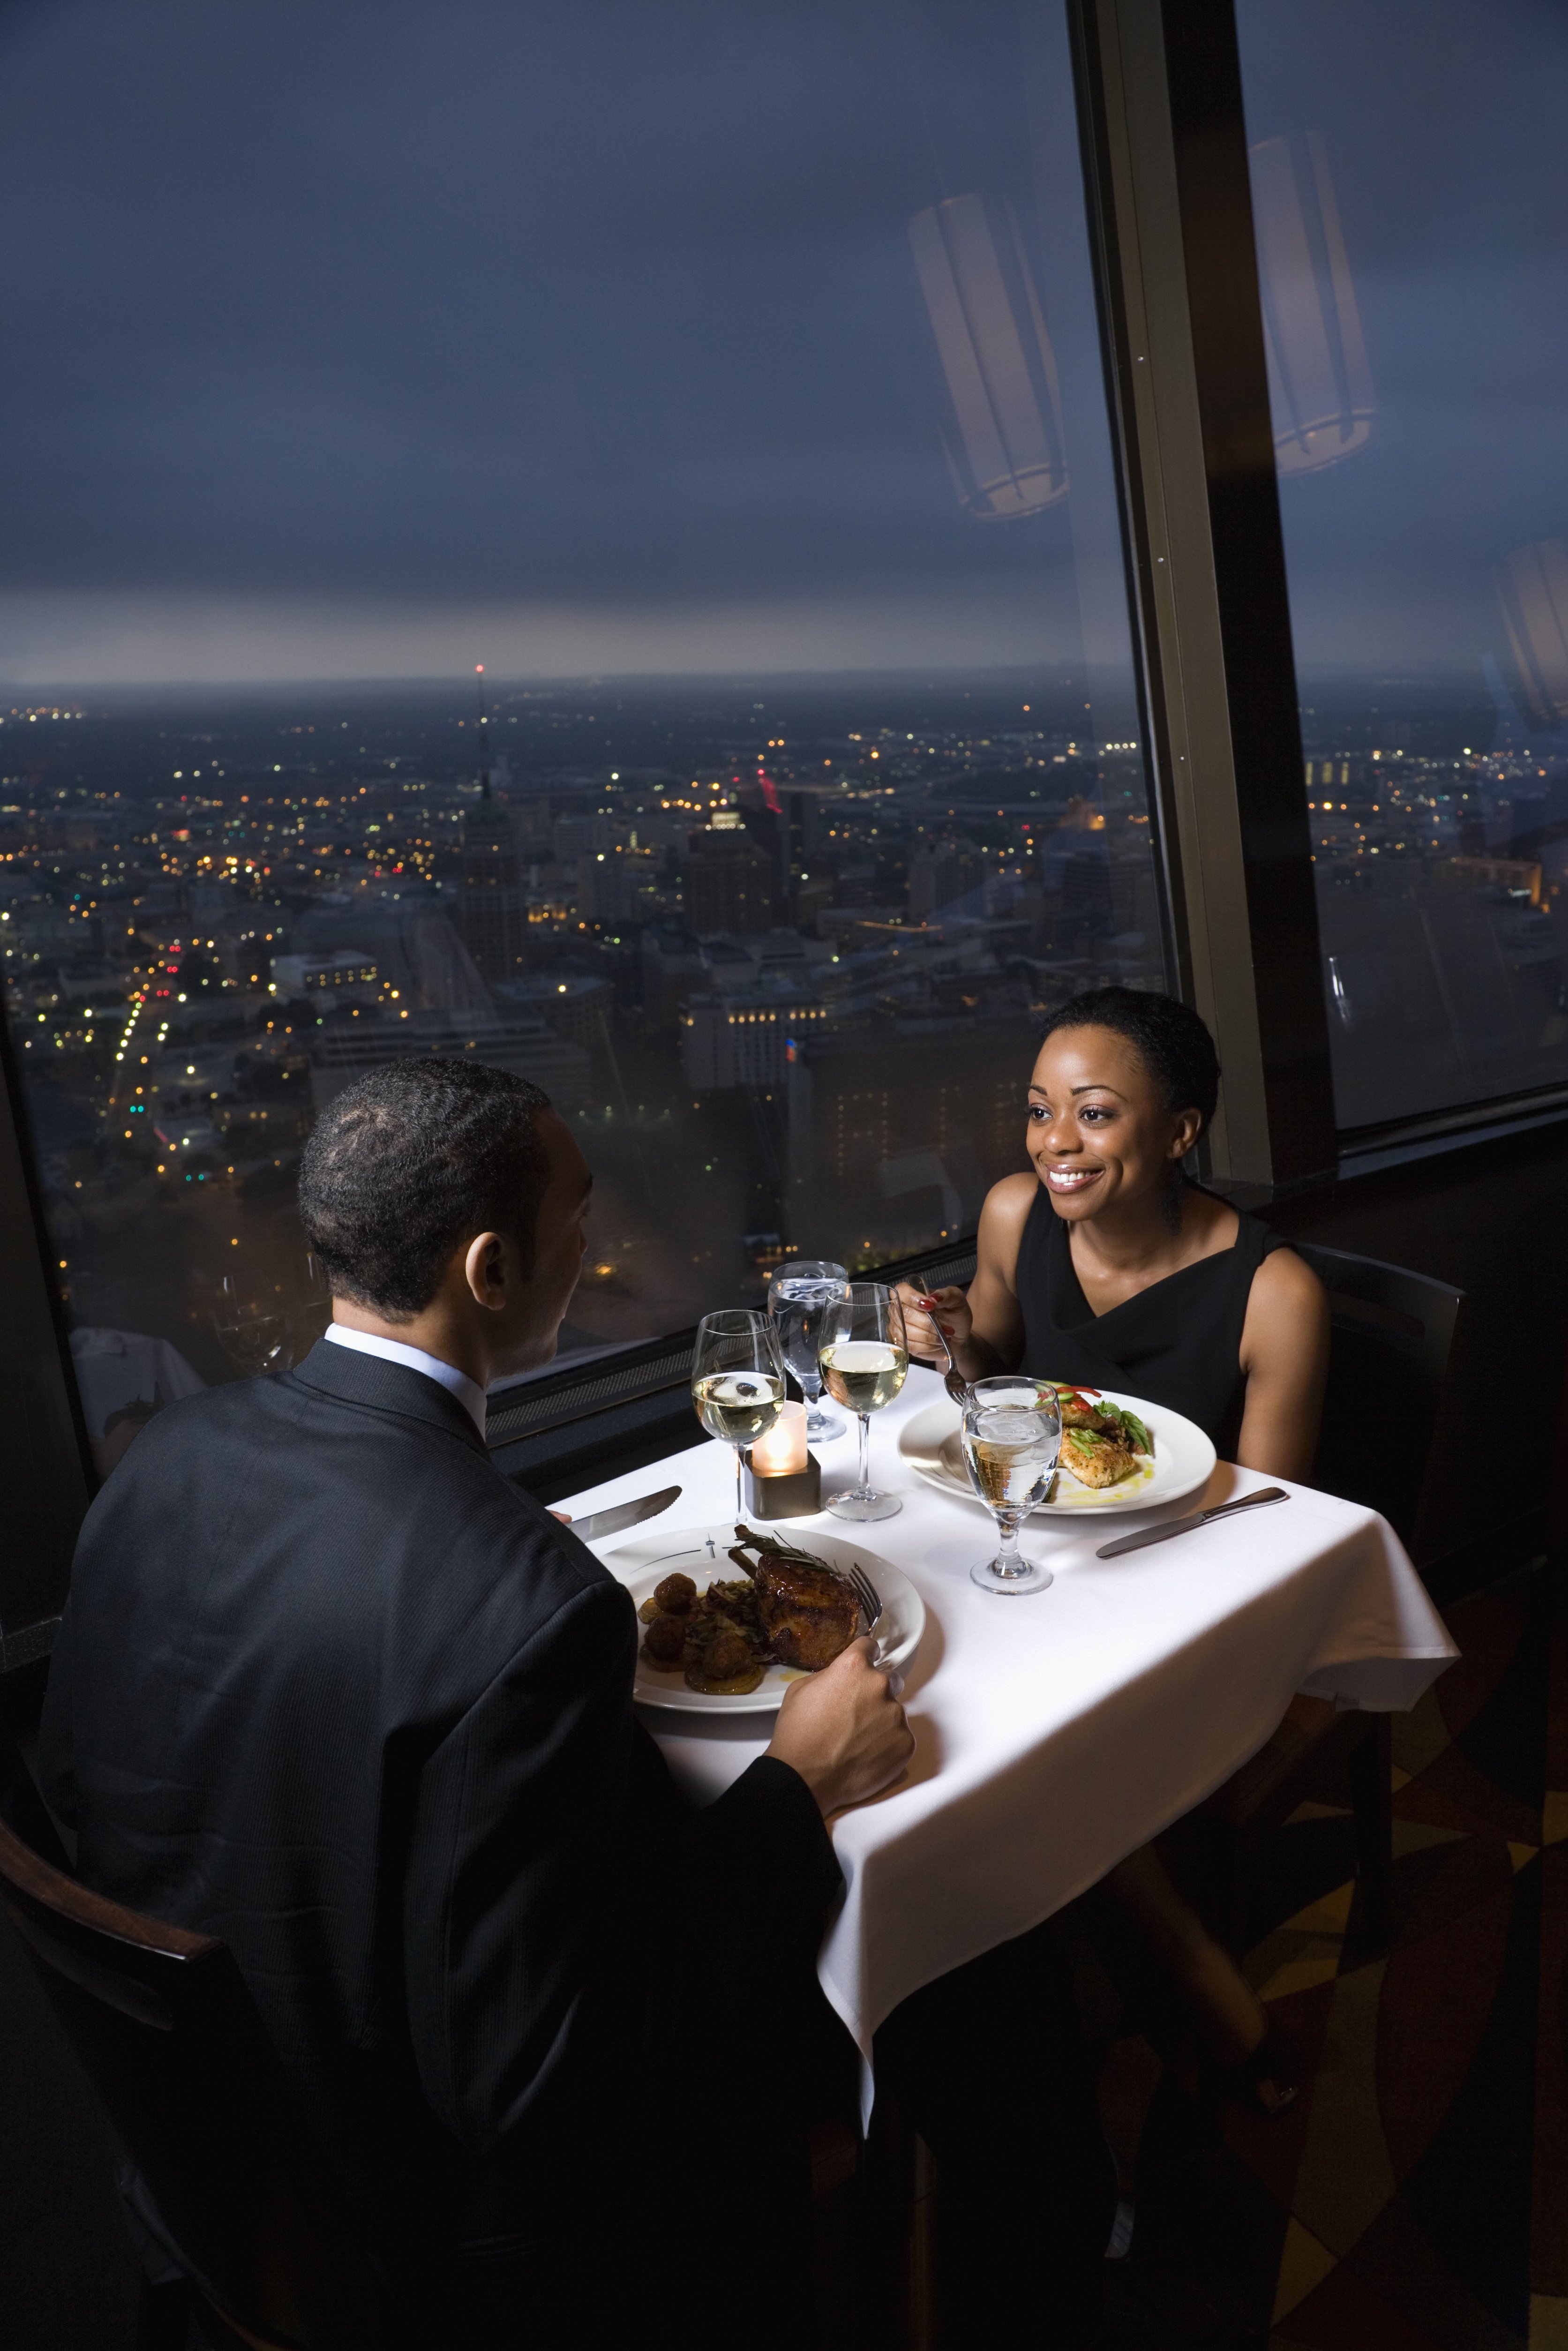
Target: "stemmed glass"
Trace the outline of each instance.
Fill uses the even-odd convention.
[[[1052,1385],[1013,1375],[983,1380],[973,1384],[963,1405],[962,1447],[971,1482],[997,1520],[1001,1547],[994,1560],[973,1566],[970,1578],[982,1589],[1000,1596],[1045,1589],[1054,1581],[1050,1569],[1022,1558],[1018,1545],[1020,1523],[1046,1493],[1058,1462],[1061,1437],[1060,1400]]]
[[[749,1310],[726,1310],[705,1316],[698,1326],[692,1367],[692,1397],[698,1417],[708,1433],[735,1447],[737,1518],[742,1515],[741,1451],[773,1426],[787,1395],[786,1377],[775,1327],[768,1314]]]
[[[849,1283],[843,1296],[823,1307],[819,1341],[819,1358],[825,1384],[833,1400],[857,1414],[860,1425],[858,1486],[831,1499],[826,1507],[836,1516],[857,1522],[883,1520],[902,1510],[902,1500],[871,1488],[869,1460],[869,1416],[894,1399],[902,1390],[909,1364],[903,1304],[895,1291],[882,1283]]]
[[[240,1272],[228,1272],[219,1278],[212,1314],[214,1332],[226,1356],[242,1373],[251,1375],[289,1368],[293,1354],[293,1332],[280,1287]]]
[[[844,1296],[849,1282],[846,1268],[830,1261],[793,1260],[780,1267],[770,1281],[767,1304],[779,1332],[781,1350],[787,1367],[800,1386],[808,1408],[806,1432],[809,1442],[826,1443],[845,1434],[845,1423],[821,1409],[822,1377],[819,1362],[819,1335],[823,1308]]]

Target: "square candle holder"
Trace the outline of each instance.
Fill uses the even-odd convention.
[[[749,1451],[742,1450],[743,1490],[747,1512],[763,1523],[819,1514],[822,1509],[821,1467],[815,1457],[808,1453],[805,1469],[778,1474],[755,1473]]]

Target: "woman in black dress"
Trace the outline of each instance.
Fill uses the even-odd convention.
[[[1259,1221],[1187,1180],[1182,1166],[1217,1108],[1219,1071],[1211,1037],[1197,1014],[1171,998],[1111,987],[1075,998],[1051,1019],[1028,1088],[1027,1144],[1034,1172],[1003,1178],[988,1194],[980,1217],[977,1274],[968,1290],[904,1291],[912,1351],[940,1357],[929,1321],[938,1322],[956,1367],[971,1381],[1022,1368],[1040,1377],[1121,1391],[1166,1405],[1205,1426],[1222,1458],[1275,1477],[1306,1479],[1316,1447],[1328,1350],[1327,1301],[1311,1270]],[[1101,1890],[1124,1921],[1133,1921],[1172,1972],[1208,2053],[1269,2112],[1294,2095],[1289,2057],[1243,1978],[1173,1888],[1157,1857],[1148,1849],[1118,1865]]]
[[[1027,1144],[1035,1172],[1003,1178],[988,1194],[980,1217],[977,1271],[968,1290],[939,1290],[932,1301],[957,1367],[970,1381],[1013,1370],[1131,1393],[1179,1412],[1206,1428],[1222,1458],[1276,1477],[1305,1479],[1315,1453],[1328,1348],[1327,1301],[1312,1270],[1261,1223],[1189,1181],[1181,1169],[1218,1104],[1219,1073],[1211,1037],[1197,1013],[1166,997],[1109,987],[1074,998],[1050,1020],[1028,1089]]]

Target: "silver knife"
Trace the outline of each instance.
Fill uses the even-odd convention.
[[[678,1486],[673,1486],[643,1498],[607,1509],[571,1521],[571,1531],[585,1541],[591,1542],[631,1527],[667,1509],[680,1495],[683,1489]]]
[[[1290,1499],[1286,1489],[1272,1486],[1199,1513],[1148,1528],[1100,1547],[1094,1556],[1103,1559],[1114,1557],[1185,1533],[1230,1513]]]

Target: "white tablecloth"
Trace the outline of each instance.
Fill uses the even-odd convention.
[[[935,1978],[1039,1924],[1220,1784],[1267,1740],[1297,1690],[1376,1710],[1409,1708],[1457,1653],[1396,1537],[1375,1513],[1299,1486],[1289,1500],[1110,1562],[1093,1558],[1096,1544],[1165,1517],[1180,1516],[1273,1481],[1220,1464],[1205,1491],[1163,1508],[1082,1523],[1036,1518],[1025,1531],[1024,1550],[1051,1565],[1057,1580],[1044,1593],[995,1599],[968,1582],[970,1564],[995,1552],[994,1523],[978,1504],[935,1489],[899,1459],[898,1423],[939,1393],[931,1375],[913,1372],[903,1397],[873,1420],[873,1481],[903,1496],[901,1514],[857,1531],[831,1517],[791,1522],[808,1544],[811,1527],[858,1536],[916,1583],[927,1606],[926,1634],[904,1690],[917,1750],[905,1783],[831,1823],[847,1891],[818,1959],[825,1993],[866,2056],[874,2030],[904,1998]],[[709,1441],[562,1502],[575,1516],[677,1481],[685,1491],[660,1523],[671,1529],[724,1519],[734,1506],[733,1452]],[[767,1746],[770,1717],[725,1717],[694,1729],[692,1718],[649,1708],[643,1714],[681,1784],[699,1802],[717,1794]],[[821,1449],[825,1492],[853,1482],[853,1435]]]

